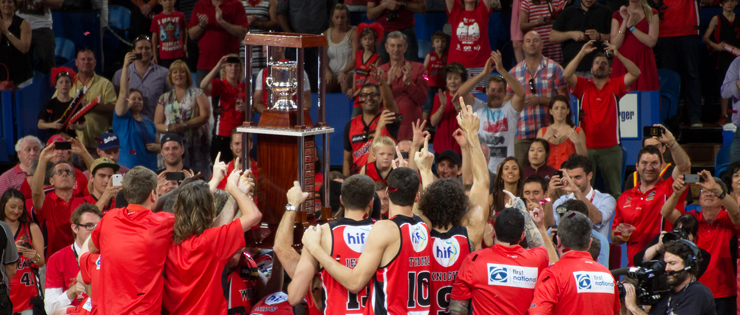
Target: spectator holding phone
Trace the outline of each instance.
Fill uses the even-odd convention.
[[[91,167],[91,178],[90,180],[92,189],[90,195],[80,198],[75,199],[72,203],[72,208],[74,209],[81,204],[86,202],[97,206],[103,215],[115,207],[115,197],[121,189],[121,185],[113,185],[113,177],[120,168],[115,162],[107,158],[98,158],[93,163]]]
[[[158,99],[162,94],[170,89],[167,85],[167,68],[152,62],[153,50],[153,45],[148,36],[143,35],[138,37],[134,40],[134,48],[132,52],[135,57],[128,67],[128,89],[136,89],[142,94],[144,106],[140,111],[143,117],[153,120]],[[114,86],[120,93],[121,79],[123,69],[119,69],[115,74],[112,82]]]
[[[218,152],[222,152],[221,161],[231,161],[234,157],[229,149],[230,136],[233,130],[244,122],[244,112],[246,108],[245,101],[245,94],[246,86],[243,80],[244,72],[244,68],[237,54],[230,54],[222,57],[212,71],[208,73],[200,85],[201,89],[208,95],[214,97],[214,103],[218,98],[218,103],[212,104],[214,117],[214,127],[210,155],[211,159],[214,161]],[[216,78],[217,74],[221,78]]]
[[[124,166],[130,168],[140,165],[155,171],[157,167],[156,161],[157,154],[160,150],[159,140],[154,122],[150,119],[142,116],[142,111],[144,107],[144,98],[141,91],[134,89],[129,89],[129,73],[131,70],[129,66],[135,59],[135,53],[128,53],[125,57],[123,66],[121,70],[121,85],[113,117],[113,132],[117,135],[121,135],[120,142],[121,146],[119,156],[119,163]]]

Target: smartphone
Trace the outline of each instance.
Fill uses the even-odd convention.
[[[240,58],[238,57],[227,57],[226,62],[227,63],[238,63],[236,64],[240,63]]]
[[[122,186],[123,176],[124,175],[119,174],[115,174],[111,176],[112,185],[115,187]]]
[[[552,239],[553,244],[556,246],[558,245],[557,238],[557,225],[553,225],[551,226],[550,227],[551,231]]]
[[[396,123],[400,123],[403,119],[403,114],[399,113],[398,112],[395,116],[395,118],[393,122],[394,124]]]
[[[644,126],[643,129],[643,137],[660,137],[664,132],[663,128],[658,127],[648,126]]]
[[[142,60],[143,58],[143,54],[137,53],[133,55],[135,55],[134,61],[135,60]]]
[[[166,180],[171,181],[169,180],[180,181],[184,180],[185,177],[183,172],[169,172],[164,176],[166,176]]]
[[[563,171],[555,171],[553,177],[558,177],[563,178]]]
[[[55,150],[71,150],[71,142],[65,141],[59,141],[55,142]]]
[[[686,174],[685,173],[684,178],[685,183],[690,184],[694,184],[700,182],[701,178],[700,179],[700,175],[696,174]]]

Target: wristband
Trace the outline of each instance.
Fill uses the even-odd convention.
[[[631,32],[634,32],[636,28],[637,27],[633,26],[629,28],[630,33]]]

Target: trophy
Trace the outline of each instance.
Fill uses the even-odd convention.
[[[293,97],[296,93],[296,89],[298,84],[296,79],[297,63],[294,61],[279,61],[275,62],[271,60],[269,63],[270,67],[270,73],[265,79],[266,84],[273,94],[277,96],[278,100],[276,101],[271,109],[285,111],[297,109],[295,102],[293,101]]]

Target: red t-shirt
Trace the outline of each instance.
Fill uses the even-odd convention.
[[[624,83],[624,76],[609,79],[600,91],[593,82],[593,79],[588,79],[581,77],[577,77],[577,83],[575,87],[571,88],[571,93],[579,99],[580,108],[583,112],[580,126],[584,131],[586,135],[586,144],[588,149],[600,149],[612,147],[620,143],[619,122],[619,100],[627,93],[627,89]]]
[[[433,142],[433,145],[435,152],[443,152],[444,150],[451,149],[462,155],[461,148],[453,136],[454,131],[460,128],[456,118],[458,113],[453,104],[452,103],[452,96],[448,91],[444,91],[447,102],[442,117],[437,126]],[[438,94],[435,94],[434,99],[433,108],[431,113],[434,115],[441,105]]]
[[[363,119],[363,115],[359,115],[351,120],[345,127],[344,147],[344,151],[351,152],[353,161],[350,167],[351,174],[355,174],[361,170],[361,168],[367,164],[367,160],[372,142],[375,137],[375,131],[381,114],[379,114],[371,121],[370,125],[366,125]],[[381,136],[388,136],[395,139],[395,138],[388,130],[388,125],[381,131]]]
[[[169,15],[162,13],[155,15],[152,21],[150,29],[154,36],[158,36],[159,44],[158,51],[160,59],[175,59],[184,57],[184,50],[185,36],[188,36],[187,30],[185,26],[186,22],[184,13],[175,11]]]
[[[481,250],[467,255],[460,268],[457,275],[457,280],[454,284],[450,298],[457,300],[463,300],[472,299],[472,308],[481,314],[525,314],[532,300],[536,281],[541,272],[548,266],[549,260],[545,247],[537,247],[533,249],[523,249],[519,244],[510,247],[497,244],[489,248]]]
[[[471,250],[467,232],[467,228],[460,226],[454,226],[445,233],[441,233],[435,230],[431,231],[433,258],[431,261],[431,271],[432,275],[430,292],[432,299],[430,314],[449,314],[450,295],[453,289],[453,284],[464,261],[464,257],[467,257]]]
[[[377,168],[377,162],[372,162],[374,163],[366,164],[366,169],[365,171],[366,175],[376,182],[380,181],[381,182],[387,183],[387,179],[391,172],[389,171],[387,175],[383,178]]]
[[[415,23],[414,13],[404,7],[400,7],[397,11],[399,17],[390,21],[386,18],[390,10],[384,10],[381,14],[375,21],[382,26],[386,35],[394,31],[402,31],[410,27],[414,27]],[[378,5],[382,4],[386,0],[370,0],[367,2],[373,2]],[[410,0],[409,3],[412,3],[420,0]]]
[[[245,99],[245,83],[241,81],[235,89],[226,79],[215,78],[211,82],[212,87],[211,96],[215,97],[220,96],[219,107],[214,106],[214,120],[215,128],[218,136],[230,137],[233,130],[244,122],[244,111],[236,111],[236,103],[237,97]]]
[[[97,225],[91,236],[91,241],[99,250],[104,262],[100,277],[101,283],[98,310],[99,314],[161,314],[162,296],[164,281],[162,276],[168,248],[171,242],[175,215],[164,212],[154,213],[148,209],[136,204],[130,204],[126,207],[111,210]]]
[[[558,262],[544,269],[538,278],[529,310],[529,314],[572,314],[607,315],[619,314],[620,309],[620,303],[618,290],[613,277],[607,268],[594,261],[588,252],[580,251],[570,251],[563,255]]]
[[[46,226],[48,244],[45,257],[49,257],[61,249],[73,243],[74,239],[72,232],[70,221],[73,210],[72,205],[76,203],[75,199],[82,199],[80,198],[72,198],[69,203],[58,197],[55,191],[46,195],[41,209],[34,209],[35,215],[42,227]]]
[[[428,226],[417,216],[410,217],[398,215],[390,219],[398,225],[401,241],[401,246],[397,255],[392,261],[385,266],[378,268],[374,277],[370,282],[371,297],[367,302],[364,315],[382,314],[425,314],[429,312],[432,298],[430,289],[431,273],[430,261],[432,254],[432,250]]]
[[[375,64],[380,56],[377,52],[373,53],[369,59],[365,62],[363,59],[364,50],[358,50],[356,55],[355,74],[355,89],[360,89],[364,84],[369,82],[371,66]],[[361,104],[359,101],[359,96],[357,96],[352,106],[356,108],[361,108]]]
[[[228,299],[228,314],[233,315],[238,315],[247,314],[258,301],[256,301],[256,288],[257,284],[260,279],[259,275],[259,271],[256,263],[249,254],[243,253],[240,259],[240,265],[232,272],[228,276],[225,284],[224,293]]]
[[[448,60],[448,54],[444,54],[440,57],[434,50],[429,53],[430,58],[427,66],[428,82],[428,87],[445,88],[446,86],[446,78],[444,75],[444,68],[447,64]]]
[[[250,315],[265,315],[269,314],[280,315],[293,315],[293,309],[288,300],[288,295],[283,292],[276,292],[265,297],[257,303],[251,311]]]
[[[21,312],[28,309],[34,308],[30,302],[31,298],[38,296],[35,278],[32,268],[39,268],[33,262],[30,258],[19,253],[19,258],[17,263],[15,276],[9,280],[10,296],[13,306],[13,312]],[[19,241],[24,242],[32,243],[31,237],[30,228],[28,223],[20,223],[19,227],[14,239],[15,243]]]
[[[47,268],[44,289],[61,288],[63,292],[68,290],[72,282],[75,281],[80,270],[73,245],[68,245],[61,250],[60,250],[47,259]],[[83,303],[75,298],[71,302],[71,306],[77,306]],[[84,293],[82,293],[83,298],[88,296]]]
[[[205,230],[202,234],[192,236],[178,244],[172,243],[167,252],[167,261],[165,265],[165,280],[163,305],[165,314],[227,314],[227,305],[220,283],[221,275],[228,260],[238,250],[246,246],[240,220],[234,220],[230,224]]]
[[[96,204],[98,200],[93,196],[95,195],[90,195],[80,198],[76,198],[72,200],[71,204],[71,208],[73,211],[82,204],[85,203],[89,203],[94,205]],[[103,215],[104,215],[110,211],[115,205],[115,197],[114,197],[109,200],[108,204],[105,205],[103,210],[101,211]]]
[[[483,67],[491,54],[488,32],[488,24],[491,11],[483,1],[479,1],[477,6],[473,11],[468,11],[464,9],[459,1],[454,1],[452,10],[447,12],[449,22],[453,29],[449,51],[449,62],[459,62],[467,68]]]
[[[737,284],[733,266],[737,263],[731,258],[730,240],[735,236],[740,236],[740,230],[732,223],[726,210],[723,208],[718,215],[712,224],[708,223],[700,212],[694,211],[687,212],[698,220],[699,226],[696,244],[699,248],[703,249],[709,252],[711,256],[710,262],[705,272],[699,280],[710,289],[715,299],[729,297],[737,295]]]
[[[691,0],[666,0],[662,2],[665,4],[665,19],[660,19],[659,24],[660,33],[658,37],[672,37],[692,35],[699,35],[699,30],[694,28],[699,25],[698,3]]]
[[[91,254],[87,252],[80,256],[79,264],[80,266],[80,271],[83,281],[86,284],[91,285],[91,292],[90,299],[93,310],[96,308],[98,299],[101,297],[99,292],[100,288],[100,254]]]
[[[612,228],[613,230],[621,223],[625,223],[633,225],[636,229],[632,233],[627,243],[627,248],[628,266],[633,266],[633,256],[646,247],[649,242],[661,231],[661,226],[662,216],[660,211],[668,196],[673,193],[672,186],[674,179],[670,177],[665,180],[661,179],[653,188],[643,194],[639,189],[639,185],[622,193],[617,201]]]
[[[94,314],[96,313],[93,308],[92,305],[92,299],[89,297],[87,297],[83,300],[82,300],[81,304],[74,307],[70,307],[65,310],[67,312],[64,314],[73,315],[83,315]]]
[[[205,14],[208,18],[208,22],[206,26],[205,31],[198,42],[199,54],[197,69],[204,70],[212,70],[218,62],[223,56],[231,53],[238,54],[242,38],[237,38],[228,33],[217,21],[215,15],[215,8],[210,0],[199,0],[194,6],[188,26],[189,29],[199,24],[198,14]],[[234,0],[224,0],[219,6],[224,20],[236,26],[249,27],[244,6],[240,1]]]
[[[73,187],[73,197],[83,197],[90,194],[87,188],[88,184],[88,180],[84,173],[75,168],[75,176],[76,181]],[[32,193],[30,185],[28,181],[24,181],[20,188],[21,193],[28,199],[32,199]],[[43,187],[45,194],[54,189],[52,185]]]

